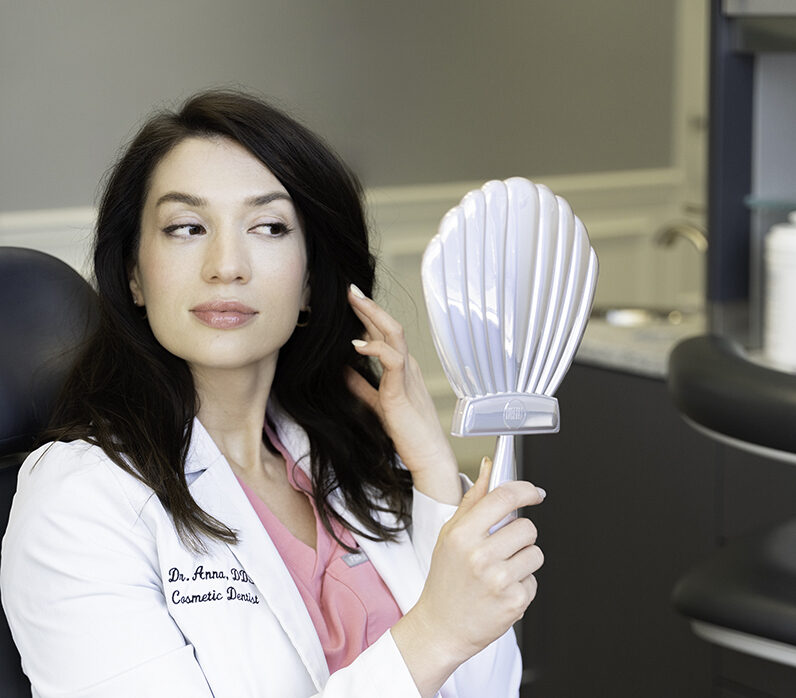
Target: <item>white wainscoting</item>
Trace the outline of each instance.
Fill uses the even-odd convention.
[[[71,208],[36,210],[32,211],[0,212],[0,245],[30,248],[46,252],[65,261],[88,278],[91,270],[90,249],[96,211],[91,207],[75,207]]]
[[[588,229],[601,264],[596,305],[634,304],[681,305],[700,301],[703,261],[692,247],[682,242],[667,249],[654,246],[652,240],[656,230],[679,217],[683,176],[676,168],[532,178],[567,199]],[[367,193],[368,208],[375,235],[375,246],[381,261],[379,298],[404,325],[411,348],[421,365],[438,408],[442,425],[449,426],[454,400],[431,343],[420,283],[420,259],[427,243],[436,232],[440,219],[468,190],[479,187],[481,183],[463,182],[444,184],[370,189]],[[39,249],[59,257],[88,277],[89,273],[89,251],[95,211],[91,206],[65,209],[0,213],[0,244]],[[454,447],[464,469],[474,473],[482,455],[493,452],[493,439],[454,439]]]

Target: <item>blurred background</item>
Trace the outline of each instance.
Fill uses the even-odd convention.
[[[138,122],[156,106],[172,105],[200,88],[223,85],[241,86],[271,97],[324,136],[349,160],[369,187],[459,182],[518,174],[554,175],[672,167],[678,160],[679,67],[681,31],[700,16],[680,17],[677,11],[692,12],[704,3],[644,0],[489,2],[406,0],[400,3],[292,0],[210,2],[201,0],[114,2],[95,0],[31,0],[21,3],[3,0],[0,48],[3,130],[0,145],[0,211],[49,208],[90,204],[98,179]]]
[[[43,248],[86,272],[86,249],[101,179],[121,148],[152,109],[174,106],[198,89],[237,86],[269,98],[322,135],[358,173],[365,185],[383,270],[380,297],[404,323],[446,424],[453,402],[429,340],[419,281],[419,259],[443,214],[469,190],[489,179],[521,175],[546,184],[568,200],[587,226],[602,263],[597,305],[695,306],[702,301],[704,255],[688,244],[654,245],[667,225],[688,221],[700,226],[704,220],[706,25],[706,3],[702,0],[569,0],[565,2],[401,1],[228,0],[142,0],[132,3],[97,0],[0,0],[0,243]],[[456,443],[464,468],[472,468],[491,443]]]

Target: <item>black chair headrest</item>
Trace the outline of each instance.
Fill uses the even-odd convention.
[[[751,361],[739,345],[724,337],[706,335],[687,339],[675,347],[669,357],[668,391],[679,411],[698,425],[710,431],[735,440],[740,448],[745,445],[757,446],[788,454],[796,454],[796,374],[783,372]]]
[[[71,267],[57,258],[35,250],[11,247],[0,247],[0,456],[30,450],[37,435],[47,423],[53,404],[77,355],[78,348],[95,327],[99,316],[97,295],[88,283]]]

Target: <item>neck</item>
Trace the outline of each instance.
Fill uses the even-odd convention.
[[[262,467],[262,432],[267,404],[273,379],[275,365],[256,369],[249,368],[232,370],[199,368],[192,369],[199,402],[198,418],[227,460],[243,470]]]

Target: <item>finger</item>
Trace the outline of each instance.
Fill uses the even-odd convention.
[[[522,549],[506,561],[507,577],[513,580],[520,581],[532,575],[541,568],[544,562],[544,556],[540,548],[534,545]]]
[[[478,476],[476,481],[470,489],[463,496],[455,516],[460,516],[472,509],[474,505],[484,497],[488,493],[489,479],[493,463],[489,457],[484,456],[481,462]]]
[[[378,404],[378,392],[364,377],[351,367],[347,367],[345,374],[345,379],[350,391],[372,409],[375,410]]]
[[[537,579],[532,575],[522,581],[521,584],[526,594],[527,601],[525,605],[526,608],[532,602],[536,595],[537,589]],[[524,613],[520,615],[524,615]]]
[[[348,299],[353,311],[363,324],[370,339],[375,340],[383,340],[384,336],[377,328],[365,310],[371,303],[376,304],[366,297],[362,291],[354,284],[349,286]]]
[[[407,348],[402,325],[373,300],[359,295],[351,288],[349,295],[349,300],[354,311],[363,322],[368,321],[366,328],[370,332],[371,325],[376,332],[380,333],[386,342],[399,351],[406,354]]]
[[[358,298],[350,292],[349,295],[349,301],[353,311],[357,317],[362,323],[366,331],[366,338],[373,340],[383,340],[384,336],[378,329],[367,314],[362,311],[355,303]]]
[[[482,576],[491,593],[499,595],[510,590],[511,595],[517,593],[516,585],[522,585],[526,579],[532,576],[534,572],[540,568],[544,560],[540,549],[534,547],[524,549],[508,560],[494,561]],[[522,600],[515,597],[515,601],[519,604]]]
[[[502,520],[510,513],[525,506],[535,505],[541,502],[543,498],[541,492],[529,482],[519,480],[504,483],[487,494],[475,505],[470,513],[470,524],[473,528],[473,535],[484,536],[488,535],[490,528]]]
[[[478,477],[470,490],[473,492],[473,498],[479,500],[487,494],[488,490],[490,477],[493,465],[492,459],[488,456],[484,456],[480,464]]]
[[[537,539],[537,529],[529,519],[522,517],[518,517],[491,535],[489,541],[496,558],[506,560],[521,550],[534,545]]]
[[[369,341],[359,340],[352,340],[352,343],[359,354],[377,358],[386,372],[402,373],[406,365],[406,356],[402,353],[384,341],[378,340]]]

